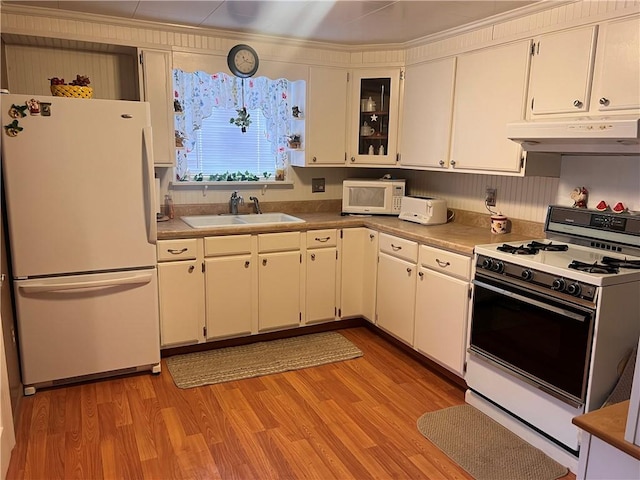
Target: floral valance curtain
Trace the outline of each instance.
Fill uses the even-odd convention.
[[[265,138],[270,142],[276,165],[286,165],[288,161],[286,148],[288,137],[291,133],[289,120],[291,112],[290,100],[291,94],[291,81],[282,78],[275,80],[264,77],[242,79],[222,73],[211,74],[202,71],[190,72],[175,69],[173,73],[174,93],[174,109],[183,113],[176,120],[176,135],[187,150],[192,150],[195,137],[193,133],[201,127],[203,119],[211,115],[214,108],[235,109],[261,110],[266,120]]]

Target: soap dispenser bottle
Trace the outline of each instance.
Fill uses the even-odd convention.
[[[165,196],[165,212],[169,219],[173,219],[175,216],[175,209],[173,201],[171,195],[167,194]]]

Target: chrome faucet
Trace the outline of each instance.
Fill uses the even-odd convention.
[[[261,207],[260,209],[259,201],[255,196],[251,196],[249,201],[253,201],[256,215],[257,214],[262,214]]]
[[[244,200],[242,196],[238,195],[238,191],[234,191],[231,195],[230,202],[229,200],[230,213],[236,215],[238,214],[238,205],[244,205]]]

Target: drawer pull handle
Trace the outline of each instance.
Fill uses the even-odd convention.
[[[168,252],[172,254],[177,255],[184,253],[189,250],[186,247],[185,248],[179,249],[167,249]]]
[[[393,251],[398,251],[402,249],[402,246],[397,246],[393,244],[391,244],[391,247]]]
[[[244,267],[247,268],[249,268],[250,264],[250,261],[245,261]]]
[[[321,242],[323,243],[328,241],[331,237],[329,236],[325,237],[319,238],[321,237],[315,237],[315,241]]]
[[[435,259],[437,263],[440,267],[445,268],[449,266],[450,266],[450,262],[446,261],[447,262],[444,262],[436,258],[437,259]]]

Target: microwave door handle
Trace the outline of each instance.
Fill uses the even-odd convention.
[[[518,294],[474,279],[472,283],[477,286],[493,291],[499,294],[511,297],[519,301],[565,316],[578,321],[584,322],[586,316],[554,306],[548,304],[534,299],[523,296]]]

